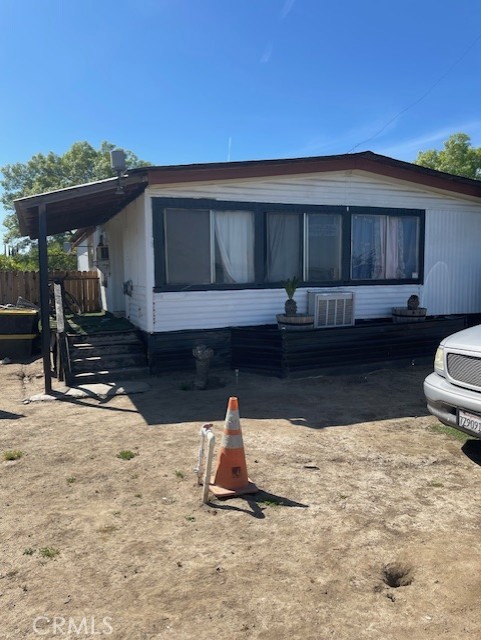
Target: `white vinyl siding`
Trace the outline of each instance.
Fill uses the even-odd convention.
[[[481,206],[465,198],[428,190],[418,185],[361,172],[332,172],[316,175],[288,176],[264,179],[154,186],[147,189],[145,198],[159,197],[206,198],[237,202],[256,202],[401,208],[422,209],[426,210],[424,285],[375,285],[349,286],[339,289],[355,292],[355,319],[364,319],[389,316],[392,306],[404,306],[410,294],[418,294],[429,315],[481,313],[481,259],[479,248],[481,233]],[[275,315],[282,312],[286,295],[283,289],[171,292],[153,293],[151,331],[166,331],[275,323]],[[296,291],[299,312],[306,311],[307,289]],[[153,252],[151,244],[146,251],[149,274],[142,277],[152,280]]]

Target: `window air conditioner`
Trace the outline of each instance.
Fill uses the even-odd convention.
[[[346,326],[350,326],[354,325],[354,296],[353,292],[320,292],[310,291],[308,294],[308,304],[309,314],[314,316],[314,328],[320,328]]]

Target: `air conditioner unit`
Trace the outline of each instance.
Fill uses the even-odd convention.
[[[346,326],[350,326],[354,325],[354,296],[353,292],[324,292],[308,291],[308,304],[309,314],[314,316],[314,328],[320,328]]]

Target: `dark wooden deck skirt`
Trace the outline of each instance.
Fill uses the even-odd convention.
[[[350,327],[295,331],[280,330],[274,325],[229,328],[209,330],[186,330],[153,334],[143,334],[147,349],[151,373],[166,374],[177,370],[196,371],[191,349],[201,343],[214,349],[213,368],[229,367],[279,377],[293,377],[317,374],[340,373],[371,368],[381,364],[390,366],[433,359],[436,348],[444,337],[462,329],[468,324],[481,323],[481,317],[450,316],[439,318],[427,318],[424,322],[395,324],[389,320],[367,321]]]
[[[386,320],[359,323],[352,327],[291,331],[279,330],[275,325],[231,328],[232,368],[282,377],[341,372],[382,364],[399,364],[433,357],[440,340],[451,334],[466,327],[466,316],[451,317],[429,318],[422,322],[396,324]]]

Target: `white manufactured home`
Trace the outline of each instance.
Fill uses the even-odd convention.
[[[287,297],[282,282],[295,276],[301,281],[295,295],[299,313],[308,312],[309,292],[346,293],[352,300],[352,323],[391,317],[391,307],[401,307],[415,293],[429,316],[481,314],[481,183],[371,153],[367,152],[337,156],[140,168],[129,171],[120,180],[112,179],[16,201],[22,232],[36,238],[39,206],[45,205],[47,234],[71,227],[86,230],[78,235],[82,268],[96,266],[102,271],[103,304],[108,311],[125,316],[148,337],[150,345],[166,344],[181,332],[186,341],[198,342],[203,332],[219,335],[233,327],[274,325]]]

